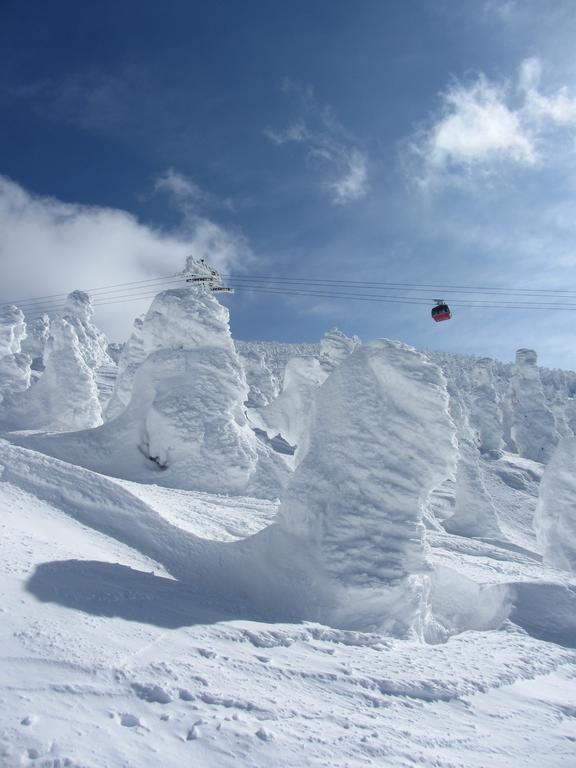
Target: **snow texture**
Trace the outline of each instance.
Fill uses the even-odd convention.
[[[58,318],[52,321],[50,335],[45,355],[46,359],[44,372],[36,383],[27,390],[6,397],[0,408],[0,423],[7,429],[27,430],[66,431],[96,427],[101,421],[101,411],[94,371],[85,363],[85,354],[74,327],[65,318]]]
[[[26,328],[27,335],[22,342],[21,349],[32,358],[32,368],[36,371],[42,371],[44,368],[44,356],[50,332],[50,317],[46,314],[44,314],[27,323]]]
[[[511,382],[510,402],[511,416],[511,437],[518,453],[523,457],[542,462],[548,461],[558,440],[554,415],[547,405],[537,363],[537,352],[527,349],[519,349],[516,354],[516,366]]]
[[[341,363],[361,344],[360,340],[357,336],[349,337],[337,328],[334,328],[323,336],[320,345],[320,352],[319,357],[322,368],[329,373]]]
[[[321,574],[337,586],[336,603],[329,612],[329,622],[365,628],[370,626],[402,636],[412,631],[422,631],[425,620],[427,585],[423,514],[431,492],[451,473],[456,458],[453,423],[448,413],[448,399],[445,381],[439,369],[410,347],[381,339],[358,349],[328,377],[316,396],[309,448],[292,479],[279,512],[279,525],[299,540],[301,547],[307,547]]]
[[[136,372],[146,357],[146,352],[144,348],[143,331],[144,318],[135,318],[132,333],[122,350],[119,357],[117,374],[114,389],[105,411],[106,420],[110,420],[121,414],[130,401]]]
[[[295,356],[290,358],[285,365],[281,392],[267,407],[249,412],[251,422],[266,433],[270,439],[279,436],[290,445],[296,447],[295,461],[298,462],[306,450],[310,429],[315,393],[329,375],[361,343],[357,337],[350,338],[336,328],[324,335],[321,342],[318,355]]]
[[[97,430],[63,438],[44,438],[36,443],[39,448],[105,473],[176,487],[223,493],[243,493],[249,490],[255,495],[276,495],[288,472],[284,461],[269,448],[259,441],[247,422],[244,404],[249,389],[230,334],[228,311],[208,290],[190,287],[162,292],[155,298],[138,331],[140,342],[127,345],[127,372],[130,360],[136,363],[135,348],[142,348],[145,359],[135,369],[130,401],[120,414]]]
[[[400,768],[415,765],[461,768],[566,768],[573,765],[576,736],[576,578],[574,574],[576,439],[576,373],[522,366],[441,353],[424,356],[398,342],[380,341],[353,349],[333,336],[322,346],[347,353],[324,356],[319,346],[230,341],[227,314],[209,293],[183,291],[159,296],[141,328],[142,357],[128,376],[127,395],[116,418],[95,429],[60,435],[9,435],[0,444],[0,765],[5,766],[178,766],[284,768],[373,765]],[[95,392],[81,389],[95,374],[72,322],[56,320],[44,375],[18,398],[30,423],[42,408],[55,414],[64,402],[95,402]],[[296,389],[277,412],[300,441],[300,460],[284,492],[288,469],[246,426],[244,400],[256,416],[274,405],[290,357],[314,361],[315,384],[297,362],[288,366],[287,389]],[[550,436],[548,411],[563,439],[548,464],[510,452],[520,422],[541,447]]]
[[[495,386],[494,361],[488,358],[481,358],[475,363],[472,373],[472,404],[470,418],[472,425],[477,429],[479,449],[482,453],[499,452],[504,448],[502,412],[498,400]]]
[[[23,312],[15,306],[11,305],[0,309],[0,358],[21,352],[21,344],[26,335],[26,326]]]
[[[539,543],[542,549],[544,562],[550,566],[567,570],[576,573],[576,438],[571,437],[561,440],[545,470],[540,487],[540,493],[536,510],[535,523]]]
[[[25,390],[30,386],[31,376],[31,357],[21,351],[21,345],[26,336],[26,327],[23,313],[13,305],[0,310],[0,403],[8,396]]]
[[[107,352],[108,342],[105,335],[99,330],[93,322],[93,316],[94,312],[90,296],[82,291],[76,290],[69,294],[66,301],[62,316],[73,328],[78,339],[80,352],[87,366],[94,370],[103,365],[109,365],[113,363]]]

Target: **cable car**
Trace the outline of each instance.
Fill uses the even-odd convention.
[[[449,306],[445,303],[443,299],[436,299],[436,306],[432,307],[431,314],[432,318],[435,322],[439,322],[451,319],[451,312]]]

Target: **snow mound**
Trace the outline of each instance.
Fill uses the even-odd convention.
[[[306,547],[322,578],[334,584],[335,600],[321,619],[335,626],[375,627],[400,636],[422,628],[425,617],[428,571],[422,519],[430,494],[453,470],[455,459],[454,425],[449,415],[445,381],[439,368],[413,349],[398,342],[379,340],[358,349],[333,372],[317,393],[309,448],[293,477],[279,512],[279,526]]]
[[[544,563],[548,565],[576,573],[576,437],[561,440],[544,472],[540,487],[540,491],[535,516],[535,524],[538,540],[542,550]]]

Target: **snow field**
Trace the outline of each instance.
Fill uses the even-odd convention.
[[[364,345],[334,329],[316,346],[232,342],[227,311],[202,285],[160,293],[121,353],[114,390],[101,420],[115,371],[86,294],[73,292],[61,317],[32,330],[29,349],[36,366],[31,386],[30,356],[21,352],[26,327],[16,308],[0,319],[1,422],[5,438],[0,440],[0,766],[237,766],[319,766],[572,767],[576,737],[576,577],[574,573],[574,449],[576,373],[538,370],[535,351],[519,350],[515,365],[417,351],[385,339]]]

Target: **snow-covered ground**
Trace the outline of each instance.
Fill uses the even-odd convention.
[[[51,479],[51,462],[20,450],[10,459],[19,477],[7,470],[0,483],[1,527],[1,743],[2,765],[83,766],[366,766],[573,766],[576,741],[576,655],[567,642],[550,642],[508,620],[499,630],[462,630],[440,645],[396,640],[377,634],[335,629],[314,623],[259,622],[229,583],[228,600],[196,592],[193,584],[172,579],[165,565],[119,539],[133,537],[128,529],[124,537],[107,534],[107,510],[99,510],[87,475],[66,464],[65,471],[78,494],[72,509]],[[162,520],[213,541],[228,543],[269,524],[275,505],[150,487],[98,478],[105,485],[115,485],[135,510],[144,505],[158,515],[158,537]],[[433,560],[486,584],[539,577],[536,556],[500,548],[497,543],[470,543],[446,534],[433,539]]]
[[[119,356],[118,375],[83,295],[75,294],[65,317],[44,324],[26,353],[21,314],[11,310],[3,320],[5,387],[0,426],[0,766],[57,768],[224,767],[299,768],[306,766],[480,768],[574,768],[576,764],[576,488],[573,481],[576,374],[538,369],[534,351],[521,349],[515,365],[438,353],[425,356],[400,343],[383,340],[367,345],[331,330],[318,346],[232,342],[225,310],[208,292],[178,289],[159,296]],[[91,428],[85,428],[84,396],[90,407]],[[40,362],[27,384],[31,358]]]

